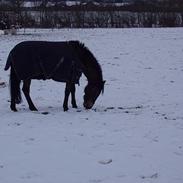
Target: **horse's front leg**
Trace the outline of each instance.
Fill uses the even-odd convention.
[[[75,96],[75,92],[76,90],[75,85],[73,82],[71,85],[71,103],[73,108],[77,108],[77,106]]]
[[[34,105],[31,99],[30,94],[30,88],[31,80],[24,80],[23,82],[23,86],[22,90],[28,103],[29,107],[30,110],[33,111],[38,111],[36,107]]]
[[[65,94],[63,106],[64,111],[67,111],[68,109],[68,101],[71,90],[71,83],[68,82],[66,83]]]

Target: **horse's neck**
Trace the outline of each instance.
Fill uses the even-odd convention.
[[[83,72],[87,79],[89,83],[95,83],[100,81],[101,79],[99,78],[101,78],[100,74],[101,76],[100,72],[95,68],[97,67],[92,67],[92,64],[86,66],[85,64],[84,71]]]
[[[81,55],[80,60],[81,64],[83,67],[83,72],[86,77],[88,81],[89,82],[93,83],[102,81],[102,74],[100,66],[97,61],[88,50],[82,49],[80,54]],[[83,55],[82,51],[86,52],[85,57]]]

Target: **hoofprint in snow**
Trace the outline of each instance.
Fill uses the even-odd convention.
[[[5,183],[58,183],[62,182],[67,183],[118,183],[122,182],[127,183],[183,183],[183,177],[183,53],[183,28],[173,28],[171,29],[72,29],[50,30],[33,30],[19,31],[17,36],[0,35],[0,133],[0,182]],[[19,112],[11,112],[9,108],[9,96],[8,85],[9,73],[3,70],[9,51],[18,43],[25,40],[47,40],[52,41],[79,40],[85,43],[97,58],[101,65],[106,83],[104,95],[99,97],[93,109],[86,111],[83,107],[83,90],[87,82],[83,75],[76,92],[79,109],[71,109],[67,112],[63,112],[62,106],[65,84],[52,81],[43,81],[33,80],[31,91],[33,100],[40,112],[30,112],[25,100],[18,106]]]

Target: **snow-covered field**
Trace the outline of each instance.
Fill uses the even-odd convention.
[[[25,34],[20,31],[16,36],[0,35],[0,153],[0,183],[183,183],[183,177],[183,28],[173,28],[171,29],[73,29],[49,30],[26,30]],[[83,107],[83,90],[87,82],[85,76],[81,77],[81,86],[77,86],[77,101],[79,109],[71,109],[67,112],[63,112],[62,106],[65,84],[52,81],[42,81],[34,80],[31,86],[31,93],[34,102],[40,112],[30,112],[25,100],[18,107],[19,113],[11,112],[9,108],[9,102],[8,79],[9,73],[3,70],[7,56],[12,47],[23,40],[48,40],[59,41],[72,39],[79,40],[85,43],[98,59],[102,67],[106,83],[104,95],[99,97],[93,109],[86,111]]]

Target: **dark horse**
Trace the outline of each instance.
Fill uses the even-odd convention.
[[[31,79],[53,79],[53,80],[66,83],[65,94],[63,105],[64,111],[68,111],[68,99],[71,92],[71,103],[73,108],[77,108],[75,96],[75,84],[78,84],[81,75],[83,72],[88,81],[88,83],[84,90],[84,102],[83,104],[86,109],[91,109],[93,106],[100,93],[104,91],[104,84],[101,67],[94,56],[84,44],[78,41],[57,42],[37,41],[26,41],[18,44],[10,51],[5,68],[7,71],[11,66],[10,77],[10,90],[11,102],[10,109],[17,112],[16,105],[21,102],[20,82],[23,81],[23,87],[22,89],[29,106],[29,109],[33,111],[37,111],[37,109],[34,105],[31,99],[30,94],[30,89]]]

